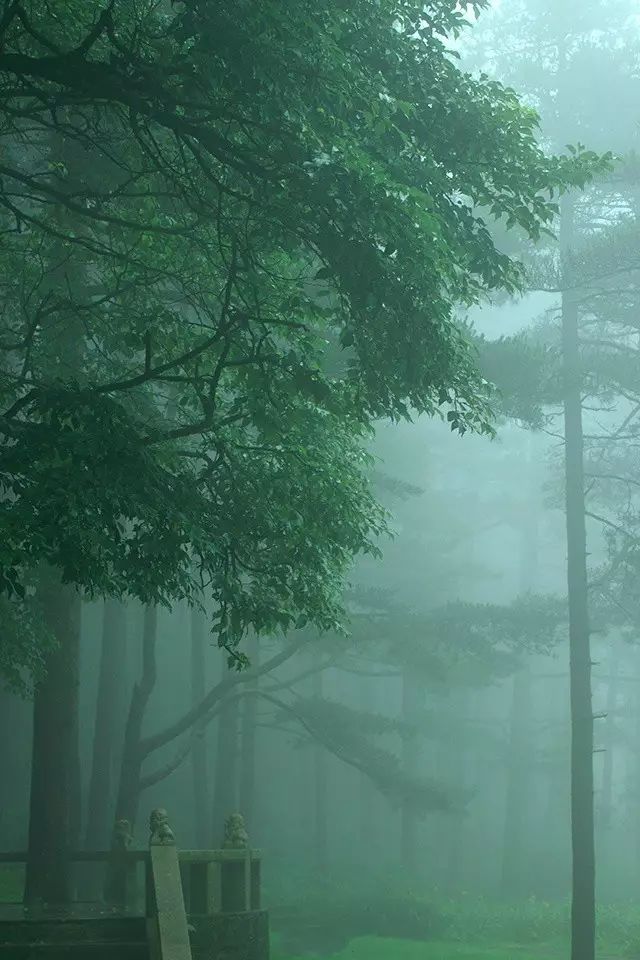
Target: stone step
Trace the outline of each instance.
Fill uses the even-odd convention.
[[[112,940],[101,942],[88,941],[77,943],[0,944],[0,960],[65,960],[69,958],[73,960],[149,960],[149,951],[146,943],[134,942],[123,942]]]
[[[146,929],[144,917],[103,917],[89,919],[69,919],[57,920],[49,919],[22,921],[1,921],[0,926],[0,951],[7,945],[32,944],[41,943],[52,944],[97,942],[102,943],[109,942],[144,943],[146,939]]]

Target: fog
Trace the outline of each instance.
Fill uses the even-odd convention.
[[[314,231],[307,274],[295,264],[292,220],[259,234],[260,263],[241,250],[270,186],[258,187],[250,203],[231,177],[223,203],[248,203],[246,223],[230,213],[217,254],[212,234],[179,261],[149,240],[160,280],[139,268],[130,299],[112,261],[107,283],[95,237],[34,281],[43,310],[74,286],[96,284],[66,347],[37,320],[30,338],[46,378],[29,369],[31,344],[0,359],[7,417],[32,417],[28,392],[49,384],[100,396],[158,377],[147,393],[131,394],[138,448],[148,450],[165,428],[171,444],[157,475],[129,454],[127,423],[87,406],[69,462],[114,492],[97,513],[57,472],[66,440],[53,440],[49,466],[55,497],[42,482],[29,517],[48,514],[33,535],[19,508],[28,485],[3,479],[27,470],[19,433],[5,433],[0,497],[7,516],[6,582],[24,574],[25,590],[8,596],[0,689],[0,850],[37,860],[34,817],[46,821],[47,797],[33,801],[47,763],[72,726],[77,747],[61,790],[68,797],[65,850],[112,850],[114,821],[129,822],[132,848],[147,848],[149,812],[166,808],[179,849],[216,850],[225,845],[225,820],[238,811],[262,860],[262,904],[268,909],[273,957],[524,958],[591,960],[588,880],[590,796],[593,792],[598,957],[640,955],[640,640],[639,541],[640,331],[638,150],[640,133],[640,8],[636,0],[502,0],[470,10],[462,33],[446,19],[443,60],[482,85],[488,103],[498,80],[541,118],[528,129],[511,101],[500,108],[498,133],[476,105],[442,125],[443,150],[469,172],[470,185],[449,187],[453,206],[483,219],[472,238],[442,227],[437,255],[453,318],[490,393],[491,428],[466,410],[464,391],[444,360],[454,400],[427,399],[410,364],[438,366],[425,345],[389,311],[389,292],[366,337],[333,321],[346,302],[370,304],[345,278],[323,291],[341,256]],[[77,713],[71,716],[64,691],[45,719],[41,705],[50,648],[37,637],[22,651],[42,569],[61,569],[78,605]],[[224,323],[238,323],[238,347],[211,342],[215,379],[232,356],[218,399],[205,402],[214,374],[188,365],[204,343],[165,320],[175,294],[184,321],[208,331],[207,293],[176,292],[173,272],[188,271],[200,255],[223,263],[211,282]],[[35,100],[17,122],[7,113],[8,163],[32,172],[41,148],[27,128],[32,114],[50,137]],[[173,480],[180,456],[213,477],[231,448],[229,472],[207,490],[207,523]],[[504,216],[477,168],[489,148],[496,164],[511,123],[518,131],[504,176]],[[519,200],[531,145],[576,167],[536,160],[533,197],[551,189],[549,216]],[[27,193],[17,201],[0,185],[26,222],[40,206],[63,201],[10,173]],[[21,863],[0,863],[0,901],[22,902],[24,875]],[[465,301],[464,277],[486,253],[483,229],[501,257]],[[12,278],[20,253],[0,273],[6,341],[16,332]],[[71,113],[65,144],[90,135],[73,126],[92,94],[88,86],[64,100]],[[396,236],[399,285],[417,289],[421,270]],[[237,371],[259,359],[261,377],[279,351],[272,419],[269,388]],[[286,115],[273,106],[284,130],[316,102],[310,86]],[[247,473],[245,450],[277,451],[267,473]],[[353,395],[316,386],[346,381],[359,361],[365,373]],[[387,194],[371,194],[381,207],[403,183],[392,148]],[[309,180],[332,168],[332,152],[301,163]],[[64,218],[42,233],[47,244],[79,214],[67,197]],[[190,443],[201,418],[214,438],[202,457]],[[191,230],[219,214],[199,193]],[[150,548],[111,548],[147,525]],[[343,101],[345,123],[363,131],[362,104]],[[255,275],[266,289],[254,300],[231,286]],[[269,332],[260,310],[279,312],[292,327]],[[311,376],[281,386],[309,350]],[[77,628],[59,609],[51,622],[54,638]],[[249,163],[241,153],[232,174],[249,193]],[[277,458],[289,443],[297,450],[284,483]],[[503,270],[506,257],[525,265],[513,289]],[[426,3],[424,17],[446,17],[455,4]],[[289,410],[297,391],[322,417]],[[96,124],[91,137],[102,137],[118,157],[121,141]],[[219,165],[240,138],[232,117]],[[163,378],[172,349],[183,354],[177,374]],[[194,146],[193,182],[210,168]],[[93,147],[77,161],[83,192]],[[104,230],[127,232],[126,207]],[[140,133],[140,158],[153,156],[153,140]],[[100,450],[116,436],[114,452],[103,471]],[[294,185],[273,211],[299,203]],[[135,346],[124,344],[118,322],[134,330]],[[276,291],[276,268],[296,294]],[[174,211],[161,228],[170,239],[178,221]],[[445,261],[468,242],[450,275]],[[141,491],[120,484],[140,471]],[[140,291],[160,284],[147,309]],[[258,163],[281,163],[275,146]],[[189,377],[195,399],[179,399]],[[113,131],[126,104],[119,93]],[[442,216],[435,200],[425,216]]]

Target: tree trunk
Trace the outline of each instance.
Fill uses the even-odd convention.
[[[603,762],[598,801],[596,809],[596,850],[600,871],[607,886],[621,874],[618,853],[612,843],[612,828],[614,824],[614,793],[613,789],[616,748],[616,718],[619,695],[620,643],[618,636],[614,636],[611,641],[608,669],[607,693],[605,710],[606,716],[605,722]]]
[[[87,849],[103,849],[109,845],[113,824],[114,778],[117,771],[118,755],[120,748],[121,718],[124,711],[126,646],[126,609],[118,600],[107,599],[104,604],[102,637],[92,755],[92,763],[88,803],[88,812],[85,842]]]
[[[564,290],[562,296],[562,331],[564,383],[565,473],[569,623],[571,724],[572,732],[571,757],[572,902],[571,917],[572,943],[570,960],[595,960],[595,876],[593,766],[593,724],[591,682],[591,661],[589,621],[584,480],[584,451],[582,417],[582,384],[577,302],[574,291]],[[568,256],[572,241],[573,211],[571,200],[563,204],[561,238],[564,282],[569,281]]]
[[[379,863],[379,834],[376,829],[376,813],[379,807],[380,800],[378,792],[372,786],[371,779],[362,772],[358,776],[358,834],[359,854],[364,867],[371,868]],[[358,681],[360,708],[365,713],[375,713],[375,696],[370,678],[360,677]]]
[[[472,828],[472,818],[474,814],[473,808],[458,821],[451,821],[451,832],[449,836],[449,847],[446,858],[446,866],[447,886],[453,895],[458,895],[467,885],[469,841]],[[477,786],[472,753],[467,742],[463,742],[462,748],[452,752],[452,768],[450,772],[452,782],[459,782],[464,790],[468,790],[472,793],[477,792]],[[460,695],[454,695],[454,702],[459,701],[455,713],[470,727],[479,712],[477,703],[478,699],[478,691],[472,688],[463,688]]]
[[[415,875],[417,863],[418,823],[415,808],[409,804],[403,803],[401,810],[400,839],[401,862],[403,870],[410,876]],[[402,721],[409,726],[416,724],[424,701],[424,690],[419,678],[408,668],[404,669],[402,679]],[[407,774],[416,774],[419,760],[419,740],[416,732],[403,732],[401,748],[403,768]]]
[[[33,708],[29,701],[0,684],[0,731],[10,731],[10,736],[0,732],[0,849],[23,849],[27,846],[25,836],[28,825],[24,802],[24,797],[29,787],[29,778],[30,752],[32,741],[31,729]]]
[[[227,817],[238,810],[238,738],[239,716],[239,699],[232,694],[229,698],[223,701],[217,720],[217,742],[211,831],[213,847],[221,845],[224,831],[224,824]]]
[[[255,834],[256,821],[255,800],[257,716],[258,700],[256,696],[251,695],[251,691],[257,688],[259,682],[257,679],[247,685],[248,695],[242,701],[240,797],[239,806],[240,811],[244,817],[251,837]],[[252,666],[259,666],[259,647],[258,638],[254,636],[250,642],[248,653]]]
[[[78,762],[78,729],[77,720],[79,673],[80,597],[75,588],[62,584],[53,570],[42,576],[39,593],[45,619],[57,642],[57,647],[47,658],[45,678],[37,685],[34,696],[32,766],[28,850],[24,897],[26,903],[66,904],[72,897],[72,866],[70,857],[78,826],[72,819],[77,816]]]
[[[513,678],[506,788],[501,885],[503,898],[510,898],[529,895],[530,889],[526,888],[527,879],[524,846],[527,835],[527,806],[529,801],[531,782],[530,776],[532,703],[531,677],[529,667],[525,665]],[[539,546],[538,523],[538,491],[533,470],[535,461],[532,436],[528,435],[525,459],[526,469],[528,478],[527,507],[522,514],[521,539],[520,593],[524,595],[536,591],[538,580]]]
[[[81,826],[80,768],[78,734],[78,704],[81,597],[75,588],[62,584],[58,571],[43,568],[39,590],[46,622],[56,638],[59,647],[47,657],[47,676],[37,685],[34,695],[34,712],[28,858],[25,883],[25,902],[67,903],[72,896],[71,848],[79,841]],[[63,322],[45,320],[39,333],[53,350],[48,375],[52,380],[77,378],[83,363],[85,332],[80,313],[70,312]],[[40,287],[41,294],[48,290],[57,294],[59,287],[76,290],[83,281],[84,269],[65,248],[61,238],[50,255]],[[67,171],[63,189],[72,192],[81,181],[86,157],[81,157],[73,138],[64,138],[56,128],[51,139],[49,158],[52,162],[62,161]],[[63,233],[69,228],[69,212],[62,204],[52,209]]]
[[[208,773],[207,750],[205,736],[206,730],[202,729],[197,735],[191,753],[192,780],[194,811],[194,824],[196,847],[205,848],[207,841],[207,817]],[[206,617],[204,611],[194,606],[191,611],[191,701],[194,706],[204,699],[206,686],[205,663],[205,629]]]
[[[141,678],[135,685],[132,693],[126,725],[116,806],[116,819],[129,821],[132,831],[137,818],[140,795],[141,774],[144,757],[140,748],[144,718],[149,700],[155,687],[157,677],[156,660],[157,626],[157,607],[149,605],[145,608],[143,632],[143,661]]]
[[[328,867],[328,812],[327,755],[326,748],[321,744],[314,744],[313,748],[313,849],[314,867],[319,875],[325,874]],[[315,699],[321,700],[324,695],[324,680],[322,671],[318,670],[311,678],[312,694]],[[317,660],[320,654],[314,650],[312,656]]]
[[[618,639],[614,638],[611,643],[608,671],[609,672],[606,703],[606,715],[605,740],[599,809],[599,824],[602,842],[606,844],[609,830],[611,826],[613,807],[613,787],[616,711],[618,700],[619,686],[620,649]]]
[[[504,825],[501,886],[503,899],[517,898],[530,894],[523,884],[528,880],[523,848],[526,836],[527,804],[530,793],[530,781],[529,777],[531,754],[530,732],[531,712],[531,677],[528,669],[524,668],[513,677],[509,750],[507,770],[507,784]]]
[[[634,826],[634,848],[632,852],[634,856],[635,869],[633,880],[637,888],[640,888],[640,819],[638,815],[638,805],[640,801],[640,750],[634,751],[633,783],[634,789],[632,793],[631,808],[632,822]],[[640,687],[635,686],[634,706],[635,716],[634,731],[635,743],[640,745]]]

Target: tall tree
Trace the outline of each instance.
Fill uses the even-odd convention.
[[[512,680],[507,767],[501,882],[501,891],[504,898],[517,897],[531,892],[525,888],[528,882],[525,861],[525,849],[527,814],[530,803],[532,754],[533,748],[531,727],[533,718],[531,666],[527,659],[515,673]],[[538,587],[539,536],[538,527],[539,494],[536,481],[534,445],[530,434],[527,440],[525,459],[528,473],[528,485],[524,492],[524,503],[521,508],[520,551],[520,593],[525,595],[536,592]]]
[[[238,697],[232,695],[222,700],[216,723],[216,748],[213,784],[213,799],[211,829],[212,842],[214,847],[221,845],[224,834],[224,825],[227,817],[238,810],[239,792],[239,735],[240,705]]]
[[[126,608],[117,600],[107,599],[104,604],[97,696],[96,701],[91,768],[87,805],[86,842],[87,849],[105,849],[110,842],[114,810],[114,787],[119,765],[123,726],[122,720],[126,707],[126,667],[127,631]]]
[[[605,712],[603,738],[603,761],[596,808],[596,848],[599,857],[610,870],[612,865],[611,835],[614,824],[615,799],[614,792],[614,781],[616,769],[615,757],[618,746],[620,691],[620,678],[622,653],[620,637],[615,634],[611,637],[607,667]]]
[[[0,768],[3,774],[0,780],[0,843],[3,849],[18,847],[24,849],[26,845],[24,807],[22,799],[28,787],[31,746],[31,716],[30,705],[26,697],[4,684],[0,683],[0,729],[7,731],[0,741]]]
[[[74,586],[62,585],[54,570],[42,572],[39,589],[39,597],[47,624],[58,646],[48,655],[46,678],[36,686],[35,696],[28,851],[24,897],[27,904],[69,902],[72,892],[72,876],[70,868],[70,855],[78,835],[78,767],[77,716],[78,694],[78,653],[80,637],[80,597]],[[55,724],[50,723],[53,715],[56,719]]]
[[[402,671],[402,701],[401,714],[405,728],[402,735],[402,763],[407,774],[415,777],[419,770],[420,741],[416,728],[419,723],[420,715],[424,710],[425,689],[423,679],[407,664]],[[416,860],[418,852],[418,821],[414,807],[409,803],[403,803],[401,810],[400,837],[400,851],[402,868],[410,876],[415,875],[417,865]]]
[[[330,779],[327,751],[322,743],[315,742],[313,746],[312,759],[312,801],[311,805],[312,819],[312,833],[313,869],[320,875],[326,874],[329,866],[329,851],[328,847],[329,837],[329,791]],[[321,670],[317,669],[312,676],[311,686],[313,699],[318,702],[323,702],[326,684]]]
[[[564,428],[564,462],[569,624],[571,725],[572,960],[591,960],[595,955],[595,866],[593,776],[593,726],[587,554],[587,509],[585,495],[585,440],[583,424],[583,400],[594,388],[585,375],[584,329],[592,313],[591,292],[584,289],[589,271],[582,262],[584,248],[593,240],[606,203],[596,189],[592,195],[592,206],[578,204],[574,195],[567,195],[561,204],[559,220],[559,248],[554,255],[554,283],[546,286],[559,292],[561,305],[560,374]],[[542,113],[544,134],[554,146],[574,136],[621,149],[629,149],[631,142],[631,112],[636,94],[631,67],[635,55],[630,5],[622,0],[614,5],[591,0],[576,10],[541,0],[521,0],[507,12],[496,11],[490,19],[482,61],[491,63],[500,76],[513,80],[519,71],[530,97]],[[621,108],[611,120],[598,99],[581,96],[581,83],[586,71],[597,71],[601,79],[598,92],[615,97]],[[620,23],[626,19],[630,28],[624,45],[620,45]],[[600,269],[590,276],[590,283],[604,271]],[[539,53],[544,49],[544,68]]]
[[[200,731],[192,748],[191,759],[192,773],[193,807],[196,845],[205,849],[207,840],[208,773],[209,769],[204,731]],[[199,703],[204,697],[206,689],[206,672],[205,639],[206,623],[205,612],[197,606],[191,609],[191,698],[194,705]]]
[[[149,701],[154,691],[157,678],[157,658],[158,608],[152,604],[145,606],[143,628],[140,677],[134,684],[127,716],[121,764],[116,799],[116,820],[126,819],[133,828],[136,820],[140,795],[139,786],[142,768],[145,757],[142,747],[143,733],[145,716]]]
[[[248,686],[248,695],[243,698],[241,722],[239,795],[239,808],[247,824],[251,836],[256,838],[256,827],[259,810],[259,794],[256,790],[256,773],[259,699],[253,695],[258,689],[259,678]],[[253,634],[248,643],[248,655],[252,664],[260,666],[260,651],[258,638]]]

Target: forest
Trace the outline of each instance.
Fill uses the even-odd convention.
[[[640,0],[0,0],[0,960],[634,960],[640,950]]]

